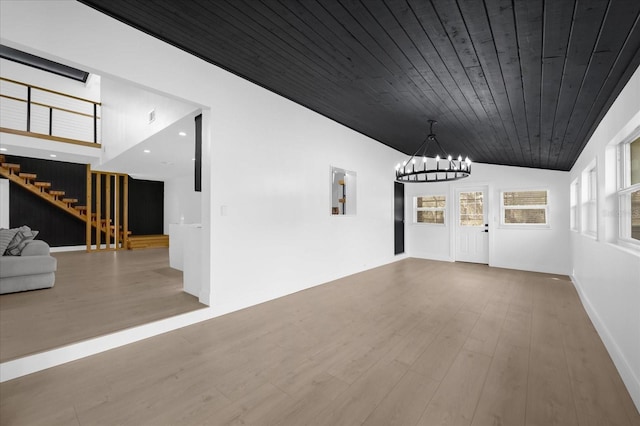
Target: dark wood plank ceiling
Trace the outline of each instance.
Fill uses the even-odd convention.
[[[436,133],[444,148],[456,156],[459,152],[479,162],[569,171],[594,129],[640,63],[640,1],[636,0],[232,0],[80,0],[87,5],[221,67],[405,153],[412,154],[428,134],[428,119],[437,119]]]

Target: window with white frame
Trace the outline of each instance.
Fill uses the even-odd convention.
[[[414,217],[415,223],[436,224],[445,224],[445,217],[446,197],[443,195],[432,195],[428,196],[419,196],[414,198],[415,211],[415,215]]]
[[[501,193],[501,224],[507,226],[548,226],[548,190],[529,190],[527,191],[505,191]]]
[[[620,240],[626,243],[630,243],[635,247],[640,248],[640,137],[637,137],[629,142],[620,144],[619,159],[620,172],[618,189],[620,228]]]
[[[578,221],[579,219],[578,214],[578,210],[579,184],[579,180],[577,179],[571,183],[570,192],[570,228],[574,231],[578,231]]]
[[[588,235],[595,236],[597,235],[597,171],[595,163],[592,163],[582,174],[582,193],[581,197],[582,205],[582,214],[581,216],[582,232]]]

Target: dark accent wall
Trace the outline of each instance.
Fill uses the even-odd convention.
[[[27,190],[13,183],[10,183],[9,200],[10,204],[9,223],[11,228],[26,225],[35,230],[39,231],[37,238],[46,241],[53,247],[83,245],[85,244],[85,223],[31,193]],[[86,166],[81,164],[6,155],[6,161],[21,164],[21,172],[33,173],[37,174],[37,181],[52,182],[52,189],[66,191],[65,198],[78,198],[78,205],[84,205],[86,198],[85,182],[86,178]]]
[[[128,202],[129,206],[129,229],[133,235],[152,235],[164,233],[164,182],[160,181],[139,180],[129,177],[129,198]]]
[[[52,247],[85,245],[85,222],[74,217],[33,194],[29,191],[11,182],[9,194],[10,209],[9,218],[9,226],[13,228],[25,225],[40,232],[36,238],[46,241]],[[164,182],[160,181],[137,180],[129,177],[129,229],[133,235],[143,235],[164,234]],[[86,205],[86,165],[81,164],[6,155],[6,161],[19,164],[22,172],[34,173],[38,176],[36,180],[53,183],[51,189],[65,191],[65,198],[78,198],[78,205]],[[106,205],[104,181],[102,187],[103,198],[101,202]],[[94,232],[91,241],[95,243]],[[112,218],[114,213],[112,205]]]

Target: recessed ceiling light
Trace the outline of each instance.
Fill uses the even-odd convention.
[[[7,148],[2,147],[1,149],[0,147],[0,151],[5,152],[7,151]]]
[[[186,133],[184,131],[180,131],[182,132],[179,132],[179,136],[186,136]]]
[[[150,153],[151,151],[148,149],[146,149],[142,152],[146,153]]]
[[[56,158],[58,156],[55,154],[50,154],[51,159],[52,158]]]

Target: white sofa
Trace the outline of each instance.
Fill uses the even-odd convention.
[[[0,294],[11,293],[53,287],[55,280],[55,273],[57,266],[57,260],[50,255],[50,248],[48,244],[41,240],[32,240],[27,242],[19,256],[0,256]]]

